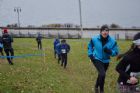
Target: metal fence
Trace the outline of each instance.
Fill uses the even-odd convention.
[[[30,38],[34,37],[33,38],[37,36],[38,32],[39,33],[45,38],[57,38],[55,37],[62,38],[75,38],[79,39],[80,38],[91,38],[91,37],[100,33],[100,29],[96,28],[84,28],[82,32],[81,31],[80,29],[76,28],[7,28],[10,34],[14,37],[20,37],[18,38],[23,37],[21,38],[26,37],[24,38],[28,37],[32,37]],[[111,36],[115,37],[117,39],[132,39],[135,34],[139,32],[140,32],[140,29],[110,29],[110,32],[109,32]],[[1,31],[0,35],[2,35],[2,31],[3,27],[0,27],[0,33]]]

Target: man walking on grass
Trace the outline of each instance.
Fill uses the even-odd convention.
[[[13,60],[14,53],[14,49],[12,47],[13,38],[11,37],[12,36],[8,34],[8,30],[6,29],[3,30],[2,41],[3,45],[5,53],[6,53],[7,59],[10,65],[13,65],[12,58]]]
[[[70,49],[70,45],[66,43],[66,40],[64,38],[62,41],[61,39],[61,44],[57,45],[57,52],[59,52],[61,59],[61,66],[64,66],[65,69],[67,65],[67,54],[69,53]]]

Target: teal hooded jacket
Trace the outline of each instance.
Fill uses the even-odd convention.
[[[110,62],[110,58],[111,56],[115,56],[118,55],[118,48],[116,40],[108,35],[108,39],[105,45],[103,47],[101,39],[101,35],[99,35],[92,37],[92,38],[88,44],[88,56],[89,56],[93,55],[94,59],[100,60],[101,62],[105,63],[109,63]],[[110,51],[111,49],[111,54],[109,54],[105,52],[104,51],[105,48],[109,49]]]

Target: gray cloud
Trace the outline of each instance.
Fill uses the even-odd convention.
[[[78,0],[0,0],[0,25],[4,25],[17,22],[17,14],[13,11],[14,7],[20,6],[22,8],[22,12],[20,14],[20,18],[21,24],[22,26],[31,25],[35,25],[39,26],[43,24],[58,23],[70,23],[79,24],[79,7]],[[138,12],[140,8],[140,0],[81,0],[82,4],[82,12],[83,26],[86,27],[95,27],[98,25],[115,23],[125,27],[138,26],[140,27],[140,12]]]

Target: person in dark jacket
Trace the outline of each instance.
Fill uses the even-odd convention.
[[[54,58],[56,58],[56,54],[58,56],[57,49],[56,51],[56,47],[60,42],[60,41],[57,37],[54,41],[53,46],[54,44]],[[59,58],[60,57],[58,57],[58,58]]]
[[[62,65],[65,69],[67,65],[67,54],[69,53],[70,49],[70,45],[66,43],[66,40],[64,38],[62,41],[61,39],[61,44],[57,45],[57,51],[59,55],[60,53],[61,59],[61,67]]]
[[[105,80],[106,72],[108,68],[110,60],[110,56],[114,56],[118,55],[118,48],[116,40],[109,35],[109,30],[108,26],[104,25],[103,25],[100,30],[100,34],[96,36],[92,37],[92,38],[89,43],[88,46],[88,56],[93,64],[97,70],[98,71],[98,75],[95,86],[95,93],[99,93],[100,90],[100,93],[104,93],[104,84]]]
[[[14,49],[12,47],[13,38],[12,38],[10,34],[9,36],[7,29],[4,29],[2,37],[2,40],[4,48],[5,54],[6,52],[7,59],[10,65],[13,65],[12,58],[13,60],[14,53]]]
[[[37,38],[36,39],[38,47],[38,49],[40,49],[41,51],[42,47],[42,38],[41,34],[38,34]]]
[[[116,71],[119,73],[118,84],[119,92],[122,93],[140,93],[140,85],[138,88],[137,84],[138,86],[138,78],[140,75],[140,32],[138,33],[134,36],[133,42],[130,49],[125,53],[124,54],[120,54],[118,57],[118,59],[121,59],[119,63],[116,67]]]

